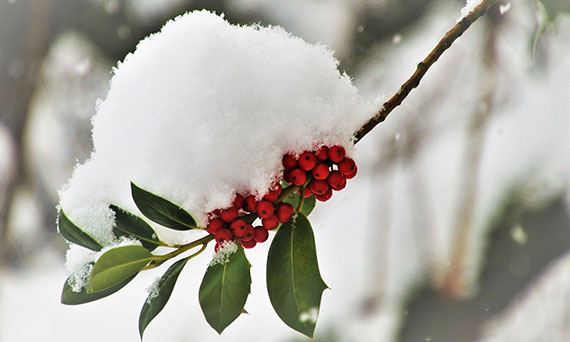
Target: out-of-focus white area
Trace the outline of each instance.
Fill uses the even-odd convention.
[[[477,282],[484,260],[485,240],[498,209],[513,187],[523,188],[527,205],[536,206],[565,192],[570,213],[570,155],[570,96],[570,58],[570,19],[561,20],[556,31],[548,31],[540,45],[547,53],[538,71],[528,51],[528,38],[533,32],[535,15],[527,3],[513,1],[497,36],[497,68],[485,71],[481,58],[485,21],[477,21],[431,68],[420,85],[388,119],[358,143],[355,155],[360,175],[327,203],[320,203],[311,218],[314,229],[321,273],[330,290],[325,290],[315,338],[349,341],[393,341],[406,313],[404,304],[412,288],[421,282],[441,284],[449,268],[462,183],[471,119],[491,106],[477,177],[478,183],[462,277],[469,296],[477,292]],[[0,270],[0,341],[76,341],[79,335],[82,341],[138,341],[137,317],[152,283],[167,267],[142,274],[121,291],[103,300],[75,307],[61,305],[58,298],[66,275],[63,256],[46,247],[21,271]],[[265,288],[265,263],[269,242],[246,252],[252,266],[252,292],[245,307],[250,314],[239,317],[220,337],[207,324],[198,305],[198,287],[212,254],[212,248],[187,264],[164,311],[147,327],[144,341],[281,341],[304,340],[282,323],[272,309]],[[504,313],[489,319],[482,341],[565,341],[570,339],[569,254],[550,265]],[[32,110],[45,116],[66,113],[83,113],[77,117],[45,118],[32,145],[37,173],[56,189],[69,174],[75,158],[86,158],[86,153],[62,151],[75,146],[75,129],[64,124],[75,119],[79,128],[90,130],[85,124],[93,111],[95,100],[105,88],[110,69],[105,65],[89,76],[93,86],[56,91],[58,77],[40,91],[48,97]],[[459,16],[462,4],[445,4],[436,6],[420,24],[395,36],[391,43],[383,45],[351,74],[362,95],[390,97]],[[233,0],[251,8],[263,9],[288,29],[308,41],[320,41],[349,50],[344,42],[356,23],[342,1],[298,3],[289,7],[269,1]],[[65,38],[52,46],[53,63],[50,70],[69,57],[73,62],[61,66],[62,71],[84,70],[81,56],[90,55],[87,44],[62,44]],[[32,229],[34,205],[29,192],[19,195],[13,234],[21,242],[38,233]],[[524,227],[516,226],[510,231],[514,242],[527,243]],[[379,307],[369,315],[362,315],[362,301],[371,297]],[[412,159],[405,146],[419,135],[420,140]],[[324,24],[309,25],[308,13],[314,13]],[[495,87],[488,102],[488,87]],[[387,152],[393,148],[396,157]]]
[[[95,102],[106,94],[110,77],[110,65],[88,39],[73,31],[63,33],[55,40],[46,57],[41,69],[39,86],[32,100],[26,134],[28,163],[41,183],[46,187],[46,191],[53,199],[57,199],[57,192],[69,178],[76,162],[86,160],[92,147],[90,136],[90,121],[95,112]]]

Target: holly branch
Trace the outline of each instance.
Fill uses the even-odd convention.
[[[473,23],[487,12],[492,7],[500,1],[498,0],[482,0],[469,14],[465,16],[451,28],[431,51],[424,60],[418,63],[416,70],[412,75],[389,100],[384,103],[377,113],[362,126],[354,135],[354,143],[357,143],[377,125],[385,120],[390,113],[398,106],[399,106],[412,90],[418,86],[421,80],[430,68],[439,58]]]

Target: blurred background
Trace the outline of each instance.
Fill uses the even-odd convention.
[[[542,8],[533,0],[501,2],[471,28],[438,61],[407,100],[357,145],[359,176],[343,191],[315,210],[313,221],[321,272],[330,289],[324,293],[315,341],[570,341],[570,15],[569,1],[547,0]],[[69,178],[75,164],[86,160],[91,150],[90,121],[98,98],[105,98],[113,66],[136,48],[137,41],[158,30],[169,19],[190,10],[204,8],[224,14],[231,23],[278,25],[309,42],[327,44],[340,61],[340,69],[349,74],[365,97],[390,97],[449,28],[457,21],[464,1],[440,0],[49,0],[0,0],[0,341],[138,341],[138,315],[153,279],[162,273],[146,272],[117,294],[100,301],[76,307],[60,305],[59,297],[66,274],[64,266],[67,243],[57,234],[55,222],[58,191]],[[246,308],[250,315],[242,315],[220,337],[207,325],[198,305],[197,290],[212,251],[192,261],[183,273],[165,310],[148,326],[144,341],[302,341],[307,340],[284,325],[273,312],[265,290],[264,271],[268,245],[248,252],[252,267],[253,287]]]

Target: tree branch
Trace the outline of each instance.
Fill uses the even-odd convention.
[[[500,0],[483,0],[480,4],[473,9],[469,14],[464,17],[450,30],[443,37],[423,61],[418,64],[415,72],[388,101],[384,103],[380,110],[354,134],[354,141],[355,145],[359,141],[377,125],[385,120],[392,110],[401,104],[411,91],[418,86],[421,80],[428,70],[453,43],[459,37],[478,19],[487,12],[489,8],[496,4]]]

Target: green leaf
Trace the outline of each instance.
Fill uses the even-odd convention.
[[[112,294],[118,291],[128,284],[131,280],[135,278],[136,274],[107,289],[102,291],[92,292],[88,292],[86,288],[82,288],[80,292],[74,292],[69,284],[70,279],[68,278],[65,282],[62,292],[61,299],[61,304],[71,305],[75,305],[82,304],[94,301],[103,298]]]
[[[178,206],[163,198],[140,188],[131,182],[132,196],[138,208],[146,217],[155,222],[169,228],[177,230],[188,230],[196,227],[196,222],[190,214]]]
[[[101,250],[102,245],[98,243],[95,239],[88,234],[83,231],[72,222],[65,214],[61,209],[58,215],[58,224],[59,230],[62,236],[69,241],[95,251]]]
[[[91,273],[88,292],[94,291],[96,292],[108,289],[120,283],[136,274],[150,262],[156,258],[145,247],[134,245],[113,248],[102,255],[95,264]]]
[[[310,215],[314,208],[316,204],[316,200],[314,195],[309,196],[311,197],[305,198],[303,206],[300,213],[307,217]],[[300,198],[300,194],[295,192],[283,200],[283,202],[290,203],[296,209],[297,209],[299,202]]]
[[[307,218],[300,214],[295,218],[284,224],[277,233],[270,247],[267,263],[267,286],[272,306],[282,321],[295,330],[311,338],[313,337],[315,327],[319,311],[322,294],[327,287],[320,275],[316,253],[313,231]]]
[[[237,251],[229,256],[229,261],[224,264],[218,264],[208,267],[199,290],[199,302],[205,317],[208,322],[219,334],[243,312],[246,300],[250,291],[251,280],[250,271],[251,266],[246,257],[244,252],[243,247],[239,246]]]
[[[155,232],[150,225],[147,224],[144,220],[133,214],[121,208],[114,205],[109,206],[115,213],[115,226],[113,230],[116,237],[126,236],[129,237],[134,237],[141,241],[142,245],[150,251],[154,250],[160,243]]]
[[[157,292],[149,294],[140,314],[139,321],[139,332],[142,340],[144,331],[148,325],[162,310],[167,303],[170,297],[180,273],[189,259],[185,258],[178,261],[169,267],[169,268],[159,280]]]
[[[551,27],[555,26],[557,20],[564,15],[568,15],[570,12],[570,1],[566,0],[534,0],[540,13],[539,17],[540,19],[537,27],[534,32],[531,44],[531,54],[534,60],[539,42],[546,30]]]

